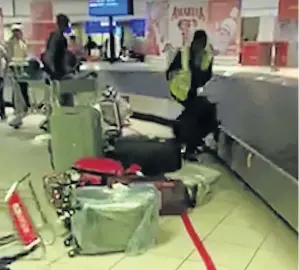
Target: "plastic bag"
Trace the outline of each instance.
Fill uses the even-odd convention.
[[[120,116],[120,119],[122,123],[123,126],[130,117],[131,117],[133,112],[131,107],[128,101],[125,99],[118,93],[116,97],[116,103],[118,104]]]
[[[187,185],[197,184],[202,183],[209,185],[213,183],[220,177],[221,173],[216,170],[206,166],[197,164],[189,163],[185,163],[182,168],[178,171],[171,173],[169,173],[165,176],[175,179],[180,179]]]
[[[190,163],[185,163],[181,170],[171,173],[166,174],[167,177],[174,179],[179,179],[189,188],[195,185],[198,185],[197,200],[197,205],[203,205],[206,201],[210,199],[211,190],[210,185],[216,181],[220,177],[221,173],[213,169],[206,166]]]
[[[156,241],[158,229],[159,208],[158,191],[153,187],[129,187],[118,184],[113,189],[106,187],[87,187],[81,188],[76,191],[76,198],[81,206],[81,209],[75,213],[71,220],[72,229],[72,233],[76,240],[81,253],[90,255],[114,252],[125,252],[128,254],[134,255],[142,253],[149,249]]]

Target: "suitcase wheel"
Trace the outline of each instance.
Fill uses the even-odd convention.
[[[14,129],[18,129],[22,126],[20,125],[14,125],[13,127]]]
[[[65,247],[70,247],[71,245],[71,237],[69,237],[65,239],[64,242]]]
[[[77,251],[75,249],[71,249],[73,250],[68,251],[68,255],[70,258],[74,258],[77,254]]]

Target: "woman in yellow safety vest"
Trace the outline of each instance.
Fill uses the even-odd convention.
[[[166,77],[169,82],[169,89],[173,98],[185,106],[197,96],[197,89],[204,86],[212,77],[213,57],[213,53],[211,45],[208,42],[208,38],[206,32],[203,30],[199,30],[195,32],[190,48],[183,48],[179,50],[169,67],[166,73]]]
[[[203,145],[204,133],[209,126],[208,122],[214,120],[210,116],[210,104],[201,99],[201,102],[196,102],[200,99],[197,98],[197,89],[204,86],[212,77],[213,55],[211,44],[208,44],[206,31],[202,30],[199,30],[195,32],[190,48],[184,47],[178,52],[166,73],[167,80],[169,81],[169,89],[173,98],[184,106],[185,110],[183,112],[177,119],[178,120],[174,126],[174,132],[178,140],[186,144],[186,151],[184,155],[184,158],[190,161],[197,161],[197,146]]]

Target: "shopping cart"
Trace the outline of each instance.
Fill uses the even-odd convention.
[[[53,227],[49,223],[40,205],[30,180],[28,180],[30,174],[27,174],[21,179],[13,183],[13,184],[9,189],[6,194],[4,202],[16,232],[0,237],[0,248],[13,242],[19,241],[22,246],[22,250],[11,256],[0,256],[0,270],[9,270],[9,265],[20,259],[29,255],[39,248],[41,248],[44,256],[46,249],[46,245],[53,244],[55,241],[55,233]],[[19,191],[19,186],[27,180],[31,192],[32,198],[41,217],[43,224],[36,226],[33,221]],[[50,231],[52,235],[49,241],[45,242],[43,238],[43,232]]]

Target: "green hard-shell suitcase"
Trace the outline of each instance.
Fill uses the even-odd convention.
[[[78,159],[86,156],[91,157],[98,157],[102,156],[103,150],[103,146],[102,144],[103,140],[101,115],[99,111],[92,107],[86,106],[78,106],[74,107],[56,107],[51,114],[49,124],[50,124],[51,140],[50,152],[52,165],[57,172],[62,172],[70,168],[74,162]]]

